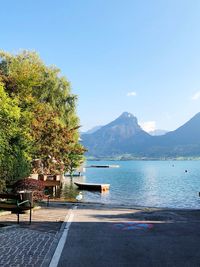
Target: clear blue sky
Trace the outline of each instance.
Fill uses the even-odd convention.
[[[138,119],[142,123],[151,121],[150,125],[163,129],[172,130],[178,127],[200,111],[200,0],[194,0],[113,0],[0,0],[1,7],[0,26],[0,49],[15,53],[21,49],[36,50],[47,65],[53,64],[60,68],[62,72],[71,82],[74,93],[78,95],[78,112],[84,129],[88,129],[94,126],[108,123],[125,111],[133,113]]]

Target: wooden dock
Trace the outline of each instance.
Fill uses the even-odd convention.
[[[61,186],[61,181],[49,180],[45,180],[47,181],[43,181],[45,187],[50,187]]]
[[[110,186],[110,184],[104,184],[88,183],[83,183],[75,182],[73,183],[79,187],[79,189],[83,190],[96,191],[105,191],[109,190]]]

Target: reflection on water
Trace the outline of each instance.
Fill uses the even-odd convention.
[[[61,198],[67,201],[76,201],[76,195],[77,197],[80,191],[81,191],[83,196],[82,201],[87,201],[91,199],[92,199],[93,202],[102,202],[107,202],[109,199],[109,191],[101,191],[103,192],[96,191],[79,190],[79,188],[73,183],[76,182],[86,182],[87,177],[85,176],[80,176],[71,178],[69,177],[65,177],[64,183],[63,186],[61,193]]]
[[[200,166],[199,161],[120,161],[115,163],[121,166],[118,168],[87,168],[86,172],[86,176],[74,177],[71,181],[70,177],[66,177],[62,192],[63,199],[76,201],[76,197],[79,193],[78,187],[73,182],[104,183],[110,183],[110,190],[106,192],[82,191],[83,195],[82,202],[95,202],[115,204],[119,204],[158,207],[191,208],[195,208],[199,209],[200,205],[200,200],[198,192],[200,191]],[[109,161],[101,161],[101,165],[109,165],[113,163]],[[87,165],[92,165],[99,164],[99,162],[88,162]],[[184,172],[187,168],[188,172]]]
[[[104,183],[110,183],[110,190],[108,195],[106,196],[88,193],[84,196],[86,201],[93,201],[106,203],[145,206],[184,208],[195,208],[199,209],[200,205],[200,200],[198,192],[200,191],[200,166],[199,161],[119,161],[115,163],[121,166],[118,168],[106,168],[108,169],[91,168],[87,169],[86,173],[87,177],[87,182]],[[102,161],[100,164],[109,165],[113,163],[109,161]],[[96,164],[96,162],[92,162],[92,164]]]
[[[76,201],[76,197],[79,193],[79,191],[77,187],[74,183],[75,181],[84,182],[85,178],[84,176],[76,177],[71,178],[71,177],[66,176],[64,181],[63,186],[61,193],[61,198],[68,201]]]
[[[76,197],[79,193],[79,192],[75,186],[74,187],[73,182],[70,183],[72,184],[64,184],[61,192],[61,198],[68,201],[76,201]]]
[[[84,190],[86,191],[81,191],[83,192],[83,196],[84,196],[83,200],[91,202],[92,200],[92,202],[96,202],[109,203],[110,201],[110,192],[108,191],[101,191],[103,192],[95,191],[88,191]]]

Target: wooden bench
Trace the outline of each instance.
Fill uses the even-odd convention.
[[[29,200],[24,200],[23,202],[22,196],[23,195],[19,193],[15,194],[8,193],[4,194],[0,193],[0,209],[7,211],[10,211],[17,214],[17,221],[19,225],[19,214],[25,211],[29,210],[30,212],[29,218],[29,222],[31,225],[32,209],[33,207],[31,201]]]

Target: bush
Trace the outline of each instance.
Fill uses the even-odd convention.
[[[3,192],[6,188],[6,184],[5,180],[1,179],[0,182],[0,192]]]
[[[35,201],[42,200],[44,197],[44,187],[45,189],[44,182],[42,181],[37,180],[30,178],[27,178],[19,180],[18,181],[14,183],[12,187],[13,187],[13,191],[15,192],[27,190],[28,191],[32,191],[33,193],[33,201]]]

